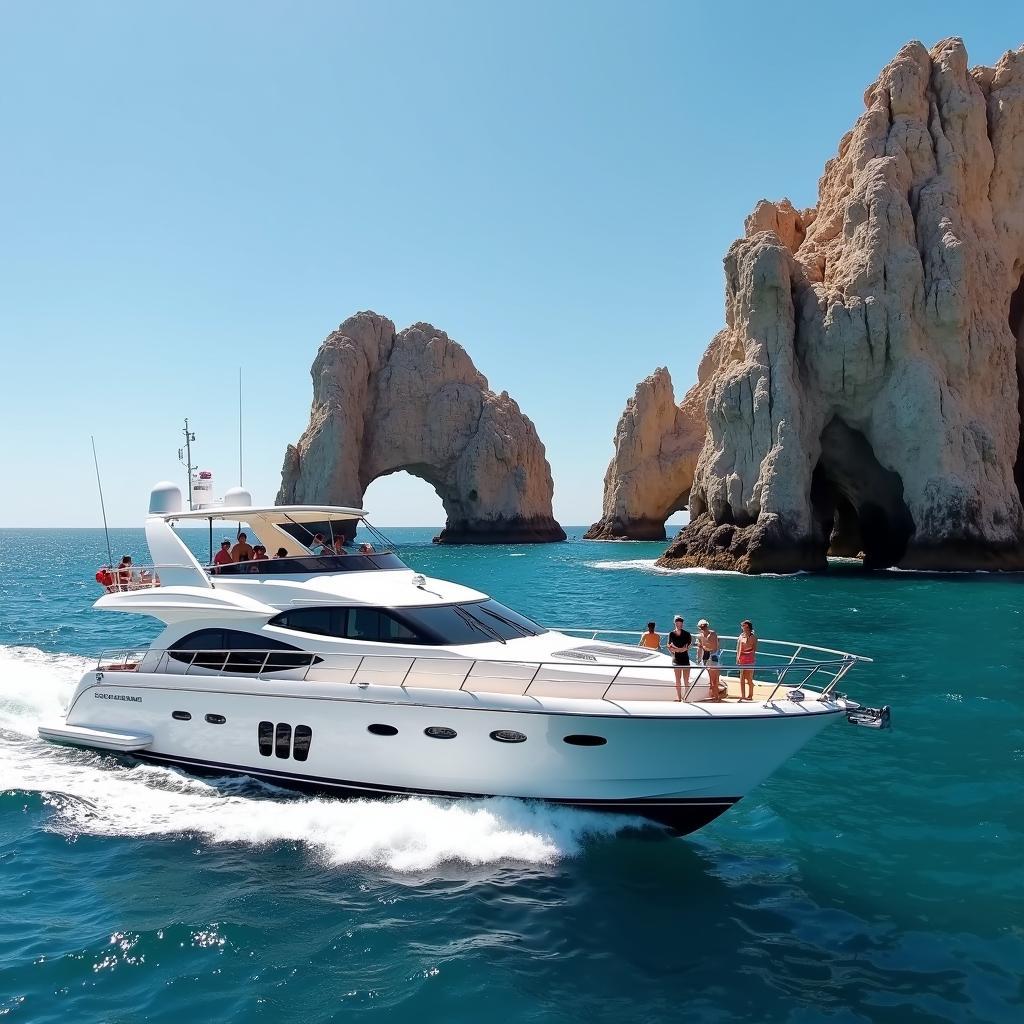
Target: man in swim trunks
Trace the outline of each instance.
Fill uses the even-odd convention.
[[[692,636],[684,627],[684,618],[678,614],[674,618],[674,630],[669,633],[667,643],[668,649],[673,658],[676,691],[678,701],[683,701],[683,694],[681,686],[681,677],[689,687],[690,671],[689,649],[692,643]]]
[[[720,689],[720,670],[717,666],[720,662],[720,642],[716,631],[711,629],[706,618],[698,621],[698,651],[701,664],[707,668],[709,679],[709,695],[712,702],[719,702],[723,699]]]

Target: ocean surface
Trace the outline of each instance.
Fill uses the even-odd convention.
[[[733,634],[741,617],[751,617],[760,635],[843,648],[877,659],[849,675],[843,687],[864,703],[893,705],[893,730],[884,733],[836,723],[724,817],[687,839],[627,829],[619,818],[500,800],[450,805],[420,798],[373,803],[295,797],[252,783],[194,778],[93,753],[50,746],[34,738],[37,720],[59,714],[79,676],[101,648],[148,641],[158,626],[143,618],[93,612],[95,568],[107,559],[102,530],[0,530],[0,1019],[37,1022],[325,1021],[504,1022],[787,1021],[998,1022],[1024,1021],[1024,578],[992,575],[866,574],[839,562],[828,575],[763,578],[656,570],[657,543],[589,543],[442,549],[428,543],[435,530],[393,529],[405,559],[418,570],[478,587],[549,625],[640,629],[652,617],[665,632],[675,611]],[[113,551],[148,560],[141,530],[114,530]]]

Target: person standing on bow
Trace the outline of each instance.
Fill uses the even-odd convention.
[[[709,696],[712,702],[720,702],[722,698],[720,687],[720,642],[717,632],[710,628],[708,620],[702,618],[698,622],[698,654],[700,662],[708,673],[709,679]]]
[[[690,673],[690,664],[689,650],[692,643],[692,636],[684,627],[684,618],[677,614],[674,618],[674,630],[668,634],[667,647],[672,656],[673,660],[677,701],[683,701],[682,681],[689,687]]]
[[[750,620],[742,620],[741,625],[741,633],[737,640],[737,663],[740,668],[740,701],[752,701],[754,697],[754,666],[756,661],[757,639]],[[749,685],[749,697],[745,694]]]

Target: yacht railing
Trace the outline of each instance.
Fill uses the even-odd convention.
[[[130,566],[123,567],[115,566],[102,566],[96,575],[96,580],[106,593],[117,593],[153,589],[161,586],[160,571],[173,569],[192,568],[184,565],[160,564],[139,565],[134,563]],[[102,577],[104,573],[109,575],[110,583],[105,582]]]
[[[97,672],[138,672],[225,677],[249,676],[258,679],[314,680],[360,686],[383,685],[406,689],[440,689],[525,696],[550,696],[608,700],[614,686],[622,691],[617,699],[658,699],[647,694],[655,690],[668,695],[664,699],[676,699],[675,666],[581,660],[522,661],[388,654],[349,655],[334,651],[245,649],[193,651],[141,649],[104,650],[96,663]],[[679,691],[686,703],[698,687],[719,681],[735,682],[740,669],[751,671],[754,682],[762,687],[763,706],[770,707],[779,689],[811,691],[821,699],[831,699],[839,682],[857,663],[871,659],[810,645],[759,639],[760,643],[789,651],[758,652],[758,661],[752,666],[723,663],[682,667]],[[631,635],[622,631],[579,631]],[[634,698],[625,695],[629,691],[642,694]],[[765,663],[767,658],[779,659],[773,664]]]

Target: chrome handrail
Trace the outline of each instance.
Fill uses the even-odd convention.
[[[273,668],[276,673],[302,672],[298,679],[305,682],[314,667],[351,673],[347,685],[387,685],[399,688],[449,689],[434,682],[409,681],[415,670],[454,665],[465,669],[457,690],[475,693],[467,684],[481,666],[525,671],[518,695],[527,696],[539,681],[555,685],[604,684],[599,700],[608,700],[614,685],[674,689],[674,669],[681,669],[690,675],[682,701],[688,702],[695,689],[714,671],[730,680],[737,664],[681,666],[663,662],[656,664],[626,664],[610,662],[543,661],[408,655],[404,653],[365,655],[346,654],[340,651],[290,650],[260,648],[195,651],[143,648],[126,648],[102,651],[97,661],[96,671],[145,671],[146,658],[157,657],[151,672],[172,674],[170,661],[180,662],[184,676],[197,671],[228,677],[242,670],[258,678],[265,676],[273,658],[281,658],[283,663]],[[826,700],[843,677],[859,661],[869,660],[851,654],[835,659],[816,661],[801,657],[799,664],[790,659],[784,666],[759,664],[741,667],[755,673],[755,682],[774,687],[763,703],[768,707],[795,670],[804,673],[795,687],[811,690]],[[393,671],[402,678],[396,683],[358,678],[368,662],[377,659],[401,663]],[[257,670],[253,664],[229,667],[232,656],[262,656]],[[329,663],[335,658],[358,659],[354,667]],[[654,672],[661,674],[654,680],[637,679],[637,674]],[[800,650],[818,650],[831,655],[829,649],[789,644]],[[543,678],[544,669],[557,670],[557,678]],[[201,656],[203,661],[214,659],[217,664],[196,663]],[[516,677],[502,676],[505,682],[513,683]],[[601,670],[611,674],[606,681]]]

